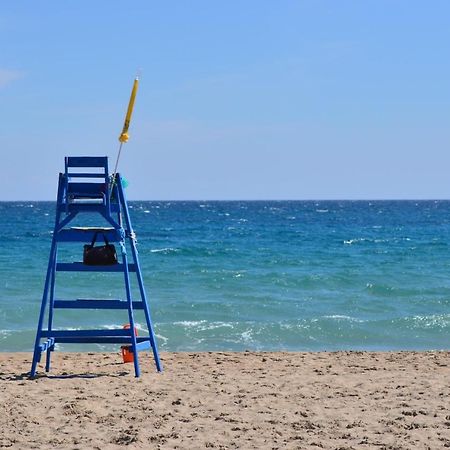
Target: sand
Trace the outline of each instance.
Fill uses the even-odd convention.
[[[417,352],[383,353],[367,352],[305,353],[163,353],[164,374],[156,374],[151,356],[141,353],[142,378],[134,378],[132,364],[123,364],[119,354],[83,353],[55,353],[52,373],[43,373],[41,363],[39,375],[34,381],[27,378],[31,353],[0,353],[0,447],[23,449],[160,449],[316,449],[433,449],[450,448],[450,352]]]

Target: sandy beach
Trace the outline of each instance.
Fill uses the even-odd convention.
[[[34,381],[27,378],[31,353],[0,353],[0,418],[1,424],[0,447],[23,449],[112,449],[126,447],[132,449],[194,449],[205,448],[228,449],[238,448],[247,449],[431,449],[450,448],[450,352],[411,352],[237,353],[162,353],[164,373],[156,374],[151,356],[141,353],[143,376],[139,379],[134,378],[131,364],[123,364],[119,354],[83,353],[59,353],[55,352],[52,373],[44,374],[41,363],[39,375]]]

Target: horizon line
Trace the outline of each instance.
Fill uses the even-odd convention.
[[[369,202],[392,201],[400,202],[401,201],[418,202],[441,201],[450,201],[450,198],[445,198],[353,198],[347,198],[333,199],[325,198],[295,199],[291,198],[277,199],[127,199],[127,202],[205,202],[290,202],[288,201],[297,202],[315,202],[319,201],[326,202],[340,202],[338,201],[348,202],[352,201],[357,202],[362,202],[366,201]],[[50,199],[43,199],[39,200],[29,199],[24,199],[4,200],[0,199],[0,203],[27,202],[56,202],[56,200]]]

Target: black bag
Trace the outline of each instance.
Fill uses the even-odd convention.
[[[94,245],[96,241],[98,233],[95,233],[91,244],[84,245],[83,260],[84,265],[113,265],[118,263],[117,254],[114,245],[110,244],[109,243],[105,235],[102,233],[105,245],[97,246],[95,247]]]

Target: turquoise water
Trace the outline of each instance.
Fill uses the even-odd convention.
[[[132,221],[138,237],[140,258],[159,345],[162,350],[304,350],[308,351],[348,349],[379,350],[420,349],[450,349],[450,201],[319,201],[284,201],[279,202],[130,202]],[[33,343],[54,219],[54,202],[2,202],[0,206],[1,243],[0,262],[0,351],[30,351]],[[66,274],[57,275],[57,298],[124,298],[121,274]],[[95,312],[58,310],[55,325],[62,328],[83,328],[120,326],[127,322],[124,312]],[[68,244],[59,254],[66,260],[80,260],[83,245]],[[86,346],[60,345],[63,350],[81,350]],[[96,345],[95,349],[116,348]]]

